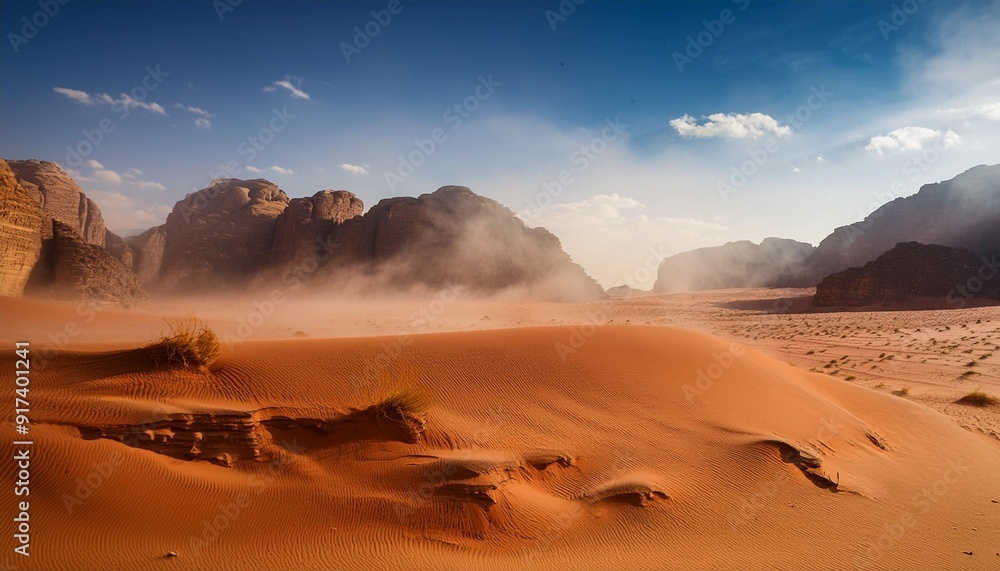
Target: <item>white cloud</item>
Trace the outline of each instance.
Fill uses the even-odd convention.
[[[276,81],[272,84],[264,88],[264,93],[272,93],[279,87],[283,89],[287,89],[295,99],[309,99],[309,94],[299,88],[302,83],[302,78],[298,77],[293,77],[289,75],[280,81]]]
[[[299,85],[301,85],[302,79],[289,76],[284,80],[276,81],[273,85],[265,87],[263,90],[266,92],[274,92],[276,87],[280,87],[289,91],[294,98],[309,100],[311,96],[299,88]]]
[[[945,148],[959,146],[963,139],[953,131],[949,130],[945,132],[924,127],[911,127],[898,128],[885,135],[874,136],[865,147],[865,151],[874,152],[881,156],[887,152],[910,152],[923,150],[927,145],[940,142]]]
[[[107,227],[120,235],[128,235],[137,233],[149,228],[163,223],[172,207],[153,203],[146,203],[118,192],[94,190],[86,190],[88,196],[96,202],[100,208]]]
[[[281,167],[276,165],[273,165],[268,169],[279,174],[292,175],[294,174],[294,170]]]
[[[138,108],[162,115],[166,115],[165,109],[159,104],[155,102],[147,102],[138,100],[125,93],[121,93],[119,98],[115,98],[105,93],[101,93],[96,96],[99,102],[118,107],[122,107],[126,109],[134,109]]]
[[[823,154],[820,154],[816,156],[815,159],[817,162],[826,162],[826,159]]]
[[[143,180],[139,178],[143,173],[138,169],[130,168],[122,174],[110,169],[105,168],[103,164],[92,159],[83,163],[86,172],[66,168],[67,173],[82,186],[86,183],[98,183],[102,186],[127,184],[145,190],[166,190],[165,186],[161,183]]]
[[[345,163],[339,165],[339,168],[357,176],[365,175],[369,173],[368,165],[356,165]]]
[[[264,172],[264,170],[253,166],[248,165],[244,167],[246,171],[257,174]]]
[[[148,102],[137,100],[125,93],[121,93],[119,98],[115,98],[106,93],[100,93],[93,96],[86,92],[67,88],[55,87],[54,91],[88,106],[100,104],[110,105],[121,108],[130,109],[140,108],[161,115],[166,115],[165,109],[160,104],[153,102]]]
[[[123,182],[122,176],[113,170],[105,169],[96,169],[91,174],[88,180],[113,184],[119,184]]]
[[[790,127],[780,125],[777,120],[760,112],[748,114],[733,114],[717,113],[709,115],[706,122],[700,125],[694,117],[687,115],[672,120],[668,123],[684,138],[744,138],[748,137],[757,138],[769,133],[779,136],[789,136],[792,132]]]
[[[89,106],[97,103],[87,92],[68,88],[59,87],[55,87],[54,91],[83,104]]]
[[[212,115],[207,111],[199,107],[193,106],[189,106],[178,103],[174,105],[176,107],[201,116],[206,117],[212,117]]]
[[[198,128],[211,128],[211,123],[208,119],[202,118],[197,118],[195,121],[195,126]]]
[[[801,171],[801,169],[797,167],[792,167],[792,169],[791,169],[793,173],[800,173]]]

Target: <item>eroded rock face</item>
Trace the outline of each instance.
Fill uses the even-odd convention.
[[[133,271],[108,253],[104,248],[84,242],[73,228],[53,219],[51,231],[52,238],[44,241],[42,255],[31,276],[27,290],[36,295],[66,301],[89,300],[127,307],[131,307],[146,298]]]
[[[323,190],[308,198],[293,198],[277,220],[271,252],[272,263],[285,263],[294,262],[314,253],[319,243],[327,238],[338,225],[348,220],[362,215],[364,208],[363,203],[352,193],[342,190]]]
[[[812,245],[787,239],[767,238],[758,245],[748,241],[731,242],[721,246],[704,248],[678,254],[667,258],[660,264],[654,290],[662,292],[691,291],[732,288],[773,287],[783,285],[801,270],[801,264],[816,250]]]
[[[817,287],[813,304],[817,306],[863,306],[902,303],[923,297],[937,298],[960,305],[968,298],[958,290],[980,275],[980,270],[996,261],[979,258],[968,250],[937,245],[926,245],[914,242],[899,244],[862,267],[851,268],[825,277]],[[1000,299],[1000,279],[995,283],[987,282],[975,292],[968,292],[974,297],[992,297]]]
[[[0,159],[0,296],[21,296],[28,281],[29,276],[39,257],[42,245],[42,210],[33,196],[21,186],[6,161]]]
[[[156,286],[166,289],[201,288],[247,278],[255,274],[264,255],[271,248],[277,219],[286,208],[289,200],[284,192],[271,182],[261,179],[245,181],[236,179],[219,179],[207,188],[188,195],[176,204],[161,229],[165,236]],[[155,263],[157,242],[146,240],[140,248],[144,276]]]
[[[55,163],[34,160],[7,161],[23,187],[28,191],[41,207],[45,217],[61,222],[74,230],[86,243],[105,247],[106,230],[105,223],[97,205],[84,194],[77,183]],[[52,238],[50,225],[45,225],[43,239]]]

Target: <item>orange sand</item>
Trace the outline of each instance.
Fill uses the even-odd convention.
[[[0,368],[13,394],[13,339],[29,338],[39,360],[31,383],[31,479],[32,557],[23,559],[8,548],[0,562],[12,569],[296,569],[734,569],[996,569],[1000,561],[1000,450],[993,411],[985,409],[978,429],[915,402],[843,380],[847,371],[866,370],[865,384],[878,379],[862,358],[871,358],[891,383],[939,370],[944,380],[967,345],[977,354],[1000,319],[994,308],[922,314],[920,329],[951,327],[934,337],[955,347],[924,368],[908,364],[893,372],[876,354],[893,350],[899,363],[928,344],[908,334],[904,313],[775,315],[718,306],[733,299],[763,299],[758,291],[725,298],[662,296],[577,305],[457,301],[412,320],[429,302],[397,302],[374,310],[357,305],[280,307],[245,342],[230,343],[208,371],[156,370],[141,353],[125,351],[145,344],[163,329],[162,314],[183,315],[185,310],[100,311],[87,322],[73,306],[0,299]],[[403,387],[427,395],[426,428],[413,439],[394,418],[362,412]],[[184,448],[183,431],[150,424],[168,418],[196,424],[232,454],[232,467],[160,453]],[[224,334],[242,315],[239,303],[206,305],[197,312]],[[94,429],[135,424],[128,444],[94,436]],[[1,427],[4,456],[13,455],[13,407],[7,407]],[[996,355],[980,364],[981,384],[997,382]],[[836,358],[838,378],[804,370]],[[49,336],[71,322],[81,326],[64,344]],[[942,381],[930,377],[917,391],[943,395]],[[0,462],[5,482],[17,479],[13,461]],[[16,514],[13,491],[2,507],[9,523]],[[666,322],[717,332],[724,337],[669,326]],[[42,363],[47,344],[64,349]]]

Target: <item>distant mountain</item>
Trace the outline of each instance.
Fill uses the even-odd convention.
[[[815,248],[798,242],[768,238],[760,246],[744,241],[681,253],[663,260],[654,290],[663,292],[748,287],[807,287],[816,285],[826,276],[854,267],[860,267],[903,242],[918,242],[966,249],[979,258],[1000,254],[1000,165],[986,166],[976,166],[948,181],[924,185],[916,194],[889,202],[859,222],[836,229]]]
[[[908,197],[899,198],[887,203],[860,222],[839,228],[821,242],[816,250],[804,264],[800,283],[814,285],[827,275],[853,267],[858,267],[873,260],[899,243],[912,241],[924,244],[934,244],[967,249],[978,257],[1000,253],[1000,165],[975,167],[947,181],[922,186],[918,193]]]
[[[654,290],[661,292],[690,291],[717,289],[779,286],[793,280],[805,261],[816,250],[812,245],[787,239],[767,238],[758,245],[748,241],[731,242],[721,246],[703,248],[678,254],[667,258],[660,264]]]
[[[853,267],[827,276],[817,286],[814,302],[815,306],[856,306],[885,305],[908,302],[920,298],[937,298],[958,308],[972,298],[987,297],[1000,299],[1000,280],[982,279],[996,276],[996,268],[984,268],[983,262],[968,250],[937,245],[925,245],[913,241],[899,244],[862,267]]]

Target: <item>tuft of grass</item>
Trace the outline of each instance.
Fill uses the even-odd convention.
[[[845,381],[852,381],[856,380],[857,377],[852,375],[845,377]]]
[[[977,362],[975,361],[970,361],[965,364],[965,367],[973,367],[977,365]]]
[[[991,395],[978,390],[976,390],[955,401],[956,404],[960,404],[980,407],[984,407],[996,405],[1000,403],[1000,399]]]
[[[362,409],[395,424],[406,432],[410,441],[417,442],[426,428],[427,416],[431,401],[427,393],[420,388],[417,381],[418,375],[415,368],[405,363],[398,363],[379,372],[377,379],[366,387],[367,398],[363,399],[370,403]]]
[[[892,392],[893,395],[903,397],[907,396],[909,393],[909,387],[905,387],[898,390]]]
[[[157,365],[200,368],[206,367],[215,361],[221,353],[221,348],[216,334],[198,318],[192,316],[172,322],[166,321],[170,331],[152,344],[144,348],[147,352],[151,353]]]

